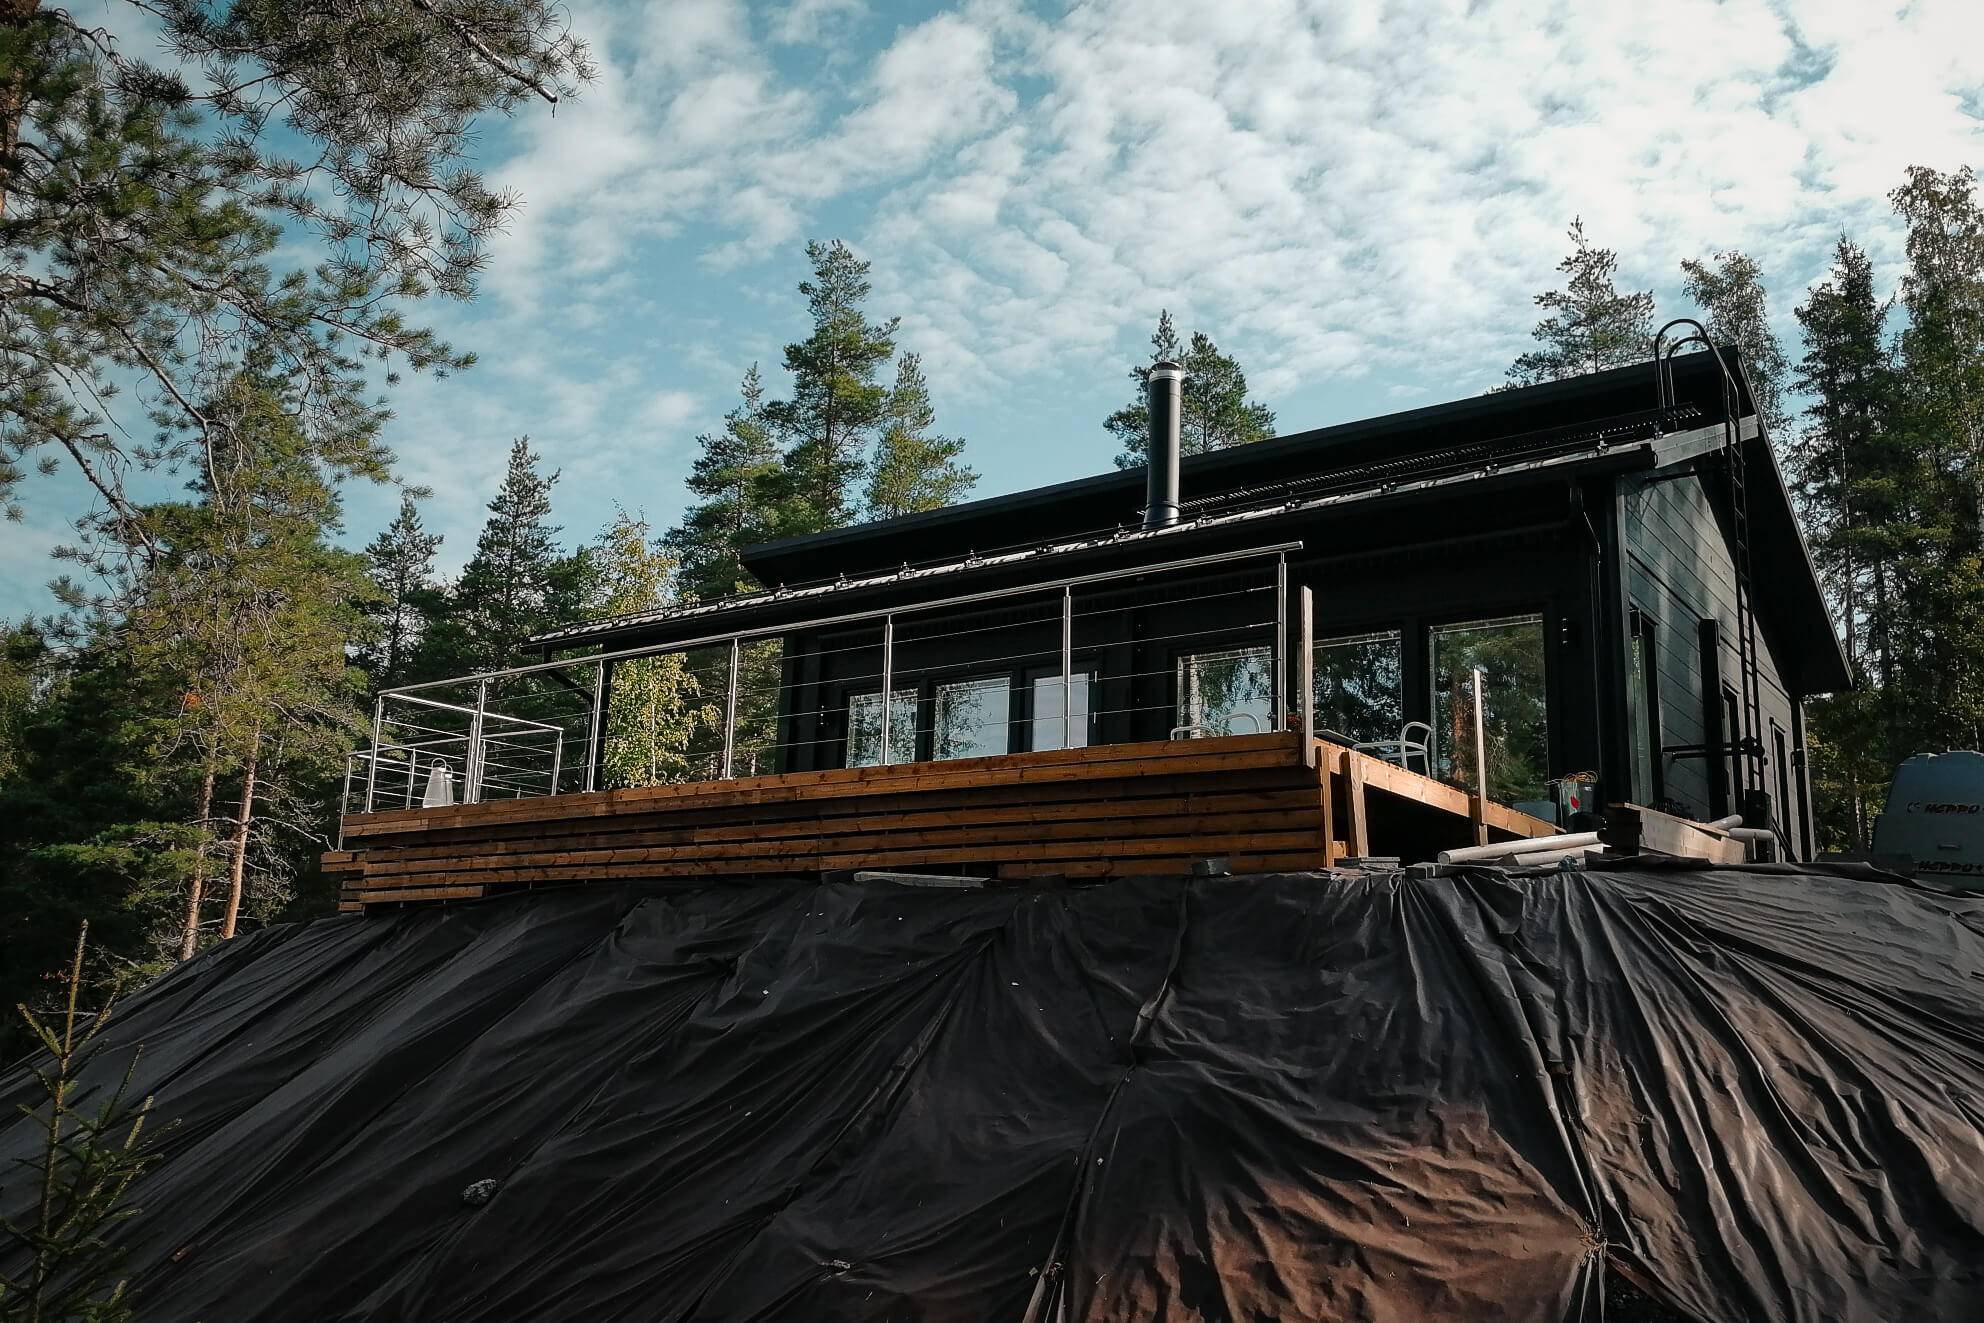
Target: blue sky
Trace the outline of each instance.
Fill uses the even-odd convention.
[[[1844,230],[1868,247],[1892,284],[1901,236],[1884,199],[1909,164],[1984,167],[1984,5],[1968,0],[1906,4],[1669,0],[1657,8],[1583,3],[1135,3],[910,5],[824,0],[758,8],[729,0],[664,0],[644,5],[572,4],[571,20],[598,57],[602,77],[575,102],[484,126],[479,164],[523,199],[475,303],[423,311],[480,365],[446,381],[410,378],[395,390],[392,435],[407,480],[435,489],[426,511],[452,570],[468,555],[512,437],[527,432],[562,478],[553,499],[568,540],[592,536],[620,502],[663,527],[680,513],[697,433],[718,427],[750,362],[781,390],[780,347],[804,333],[805,240],[839,236],[873,263],[873,313],[902,316],[899,346],[922,353],[943,432],[964,435],[985,496],[1107,469],[1115,449],[1100,420],[1123,403],[1160,307],[1237,355],[1286,432],[1476,393],[1497,382],[1537,319],[1529,296],[1553,283],[1572,216],[1621,257],[1621,282],[1657,291],[1662,315],[1680,315],[1678,262],[1735,246],[1764,264],[1780,334],[1795,352],[1792,313]],[[29,484],[27,521],[0,529],[0,615],[48,609],[49,550],[81,507],[79,483],[70,475]],[[350,539],[362,544],[391,513],[396,493],[367,487],[349,493]]]

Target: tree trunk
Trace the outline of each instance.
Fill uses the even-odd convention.
[[[229,892],[222,923],[221,938],[225,940],[234,937],[244,889],[245,862],[252,818],[252,807],[255,794],[260,735],[258,729],[252,740],[244,770],[241,796],[232,845],[229,878]]]
[[[20,129],[26,110],[26,60],[0,85],[0,218],[4,218],[12,177]],[[40,10],[40,0],[0,0],[0,29],[25,30]]]
[[[196,820],[199,836],[192,877],[189,888],[186,914],[182,925],[181,960],[190,959],[197,950],[211,807],[215,780],[214,771],[210,762],[202,781]]]

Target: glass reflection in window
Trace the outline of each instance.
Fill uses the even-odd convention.
[[[1010,681],[1005,675],[938,684],[936,694],[933,758],[940,760],[1000,755],[1009,752]]]
[[[1394,630],[1320,641],[1315,645],[1314,678],[1315,723],[1318,728],[1349,736],[1351,744],[1398,739],[1403,723],[1402,634]]]
[[[1488,797],[1504,803],[1546,799],[1548,752],[1543,620],[1539,614],[1441,626],[1430,631],[1437,775],[1471,789],[1476,783],[1472,669],[1483,669],[1483,723],[1488,769]]]
[[[1273,648],[1262,646],[1188,655],[1178,660],[1178,724],[1191,737],[1263,733],[1272,731]]]
[[[845,764],[848,768],[880,765],[882,708],[880,692],[852,695],[849,700],[849,727]],[[915,762],[917,715],[917,691],[910,688],[892,690],[889,717],[889,763],[894,764]]]

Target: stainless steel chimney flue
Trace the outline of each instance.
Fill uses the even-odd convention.
[[[1144,528],[1156,528],[1176,525],[1180,516],[1180,461],[1183,369],[1175,363],[1163,360],[1152,367],[1147,384],[1148,441],[1147,456],[1147,502],[1144,514]]]

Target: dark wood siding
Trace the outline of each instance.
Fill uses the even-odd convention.
[[[1702,745],[1712,734],[1705,719],[1706,704],[1720,702],[1724,687],[1740,692],[1734,564],[1712,506],[1699,478],[1690,471],[1629,478],[1620,483],[1627,552],[1624,590],[1628,603],[1656,622],[1655,631],[1663,746]],[[1715,807],[1710,766],[1704,758],[1665,756],[1662,779],[1669,801],[1688,816],[1708,818]],[[1770,754],[1770,725],[1793,731],[1792,704],[1766,638],[1757,639],[1763,726],[1758,732]],[[1717,674],[1710,674],[1700,641],[1700,621],[1718,622]],[[1795,842],[1802,838],[1804,826],[1795,794],[1791,804],[1779,806],[1783,824]],[[1765,767],[1765,788],[1776,786],[1775,768]]]

